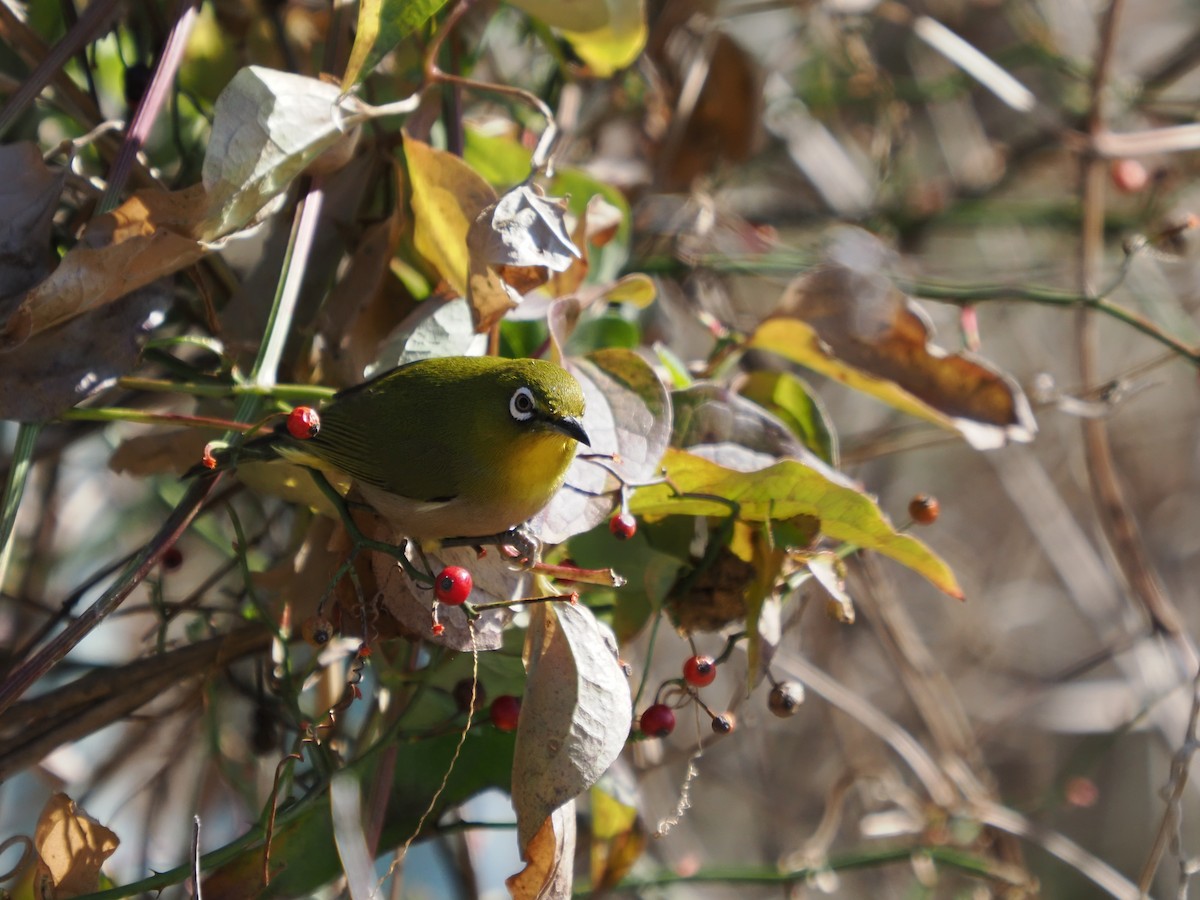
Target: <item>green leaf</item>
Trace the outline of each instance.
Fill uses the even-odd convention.
[[[581,322],[568,341],[567,352],[574,355],[606,348],[621,347],[628,349],[636,349],[640,343],[640,331],[636,324],[617,314],[607,312],[597,317]]]
[[[818,396],[804,380],[789,372],[756,371],[749,373],[739,387],[739,393],[773,414],[789,428],[806,446],[828,464],[836,468],[839,456],[837,438],[825,409]]]
[[[615,604],[612,616],[612,625],[619,642],[623,645],[634,638],[666,598],[688,561],[688,549],[695,530],[692,523],[681,517],[657,523],[641,523],[632,538],[622,541],[612,535],[606,523],[570,539],[569,554],[576,564],[584,568],[606,568],[617,563],[618,571],[626,580],[626,584],[610,592]]]
[[[342,90],[347,91],[365,75],[374,69],[386,54],[419,28],[444,6],[447,0],[361,0],[355,41],[342,83]]]
[[[870,496],[848,485],[841,484],[794,460],[785,460],[754,472],[735,471],[688,452],[672,449],[662,458],[669,480],[679,492],[678,496],[667,483],[639,489],[631,500],[631,513],[653,519],[671,515],[704,516],[729,516],[730,506],[718,498],[738,504],[740,520],[762,523],[806,514],[820,519],[822,534],[883,554],[919,573],[948,595],[962,600],[962,591],[950,567],[921,541],[897,532]]]
[[[317,889],[342,874],[334,843],[329,800],[322,791],[281,809],[272,840],[271,859],[272,881],[268,890],[256,889],[252,895],[263,898],[313,896]],[[393,786],[378,846],[380,854],[401,844],[413,834],[422,815],[434,799],[459,740],[459,733],[452,732],[419,741],[394,741],[376,749],[347,767],[358,773],[363,784],[372,783],[372,775],[384,754],[392,754]],[[433,813],[426,819],[425,828],[432,829],[444,811],[489,788],[510,790],[514,737],[491,728],[475,728],[468,735],[444,789],[440,793]],[[228,847],[205,857],[225,860],[202,882],[205,900],[229,900],[246,897],[247,885],[261,885],[263,845],[260,840],[245,847],[230,858]]]

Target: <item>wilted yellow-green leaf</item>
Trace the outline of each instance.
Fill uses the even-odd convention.
[[[405,135],[404,146],[412,192],[415,248],[438,270],[441,277],[461,296],[467,296],[470,262],[467,241],[470,226],[484,209],[498,199],[491,186],[460,158]]]
[[[754,349],[770,351],[859,391],[873,396],[896,409],[950,430],[956,430],[952,419],[926,404],[890,380],[868,374],[829,355],[823,348],[815,329],[806,323],[796,319],[775,318],[766,320],[753,334],[747,346]]]
[[[950,353],[932,342],[932,326],[924,310],[895,285],[893,273],[898,267],[897,255],[865,230],[842,227],[831,232],[823,264],[793,280],[786,289],[773,316],[751,337],[751,347],[766,349],[842,381],[904,411],[960,433],[975,449],[991,449],[1012,441],[1031,441],[1037,429],[1029,404],[1017,383],[994,365],[970,352]]]
[[[735,471],[688,452],[672,449],[662,459],[668,478],[681,495],[677,495],[667,483],[639,489],[631,500],[631,513],[655,519],[670,515],[729,516],[731,505],[712,498],[723,498],[739,505],[739,517],[746,521],[776,521],[806,514],[820,519],[820,532],[832,538],[877,551],[918,572],[951,597],[962,599],[962,591],[948,565],[921,541],[897,532],[869,495],[831,480],[813,469],[793,460],[785,460],[754,472]]]
[[[614,886],[628,873],[645,848],[647,835],[641,823],[637,807],[624,802],[605,790],[600,784],[590,791],[592,823],[592,841],[590,851],[591,885],[593,891],[600,891]]]

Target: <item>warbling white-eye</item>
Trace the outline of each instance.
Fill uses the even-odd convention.
[[[296,439],[285,427],[240,449],[238,460],[261,460],[276,457],[352,479],[364,498],[392,525],[398,535],[419,540],[497,535],[522,524],[542,509],[561,486],[579,443],[590,444],[581,422],[585,401],[577,379],[559,366],[542,360],[483,357],[430,358],[408,363],[340,393],[319,411],[320,427],[314,438]]]

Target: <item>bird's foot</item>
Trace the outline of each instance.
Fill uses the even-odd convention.
[[[442,546],[449,547],[465,546],[478,547],[489,545],[498,547],[514,566],[521,570],[531,569],[541,561],[542,542],[531,533],[522,527],[517,527],[498,534],[486,536],[452,538],[444,539],[440,542]]]

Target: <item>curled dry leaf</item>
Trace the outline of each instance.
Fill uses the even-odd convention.
[[[521,847],[521,855],[526,867],[505,881],[513,900],[565,900],[572,895],[576,831],[575,803],[571,801],[556,810],[545,820],[529,842]]]
[[[1030,441],[1036,433],[1036,425],[1027,398],[1012,378],[970,353],[950,354],[930,342],[932,328],[924,311],[894,285],[889,271],[897,265],[894,255],[866,231],[844,227],[834,235],[825,264],[793,281],[785,292],[775,315],[762,324],[752,337],[749,346],[770,351],[872,395],[897,408],[947,428],[956,429],[977,449],[996,448],[1010,441]]]
[[[49,799],[40,816],[35,830],[34,845],[39,857],[37,883],[52,885],[50,896],[57,900],[65,900],[98,891],[102,865],[119,845],[119,839],[112,831],[94,820],[78,807],[66,794],[57,793]]]
[[[593,785],[619,755],[628,736],[633,715],[629,685],[617,660],[615,640],[598,624],[590,610],[582,604],[546,603],[531,607],[525,654],[528,674],[516,740],[511,795],[516,812],[520,845],[527,848],[549,815]]]
[[[532,529],[547,543],[559,543],[604,521],[613,508],[616,479],[601,466],[585,458],[590,454],[617,454],[620,460],[607,462],[629,482],[634,484],[655,478],[659,473],[659,462],[670,438],[671,410],[668,394],[649,365],[631,350],[611,349],[598,351],[568,363],[567,368],[578,378],[585,396],[586,407],[583,424],[592,442],[591,448],[582,448],[568,471],[564,487],[531,522]]]
[[[317,80],[255,66],[240,70],[217,100],[212,132],[205,157],[202,183],[173,193],[154,188],[139,191],[117,209],[91,220],[77,243],[49,276],[31,288],[0,324],[0,349],[12,347],[58,324],[102,306],[193,264],[217,247],[211,242],[245,227],[300,174],[333,147],[354,140],[346,131],[348,123],[371,114],[359,104],[345,114],[337,107],[338,89]]]
[[[472,225],[467,239],[469,252],[490,264],[523,267],[542,267],[555,272],[563,272],[582,255],[568,233],[565,220],[567,205],[565,199],[544,197],[534,185],[523,183],[509,190],[493,204],[483,210]]]
[[[581,256],[567,232],[565,218],[566,200],[543,197],[535,186],[523,183],[508,191],[495,203],[484,209],[472,225],[467,237],[470,270],[468,298],[480,331],[485,331],[521,302],[523,295],[545,284],[551,272],[562,272]]]

